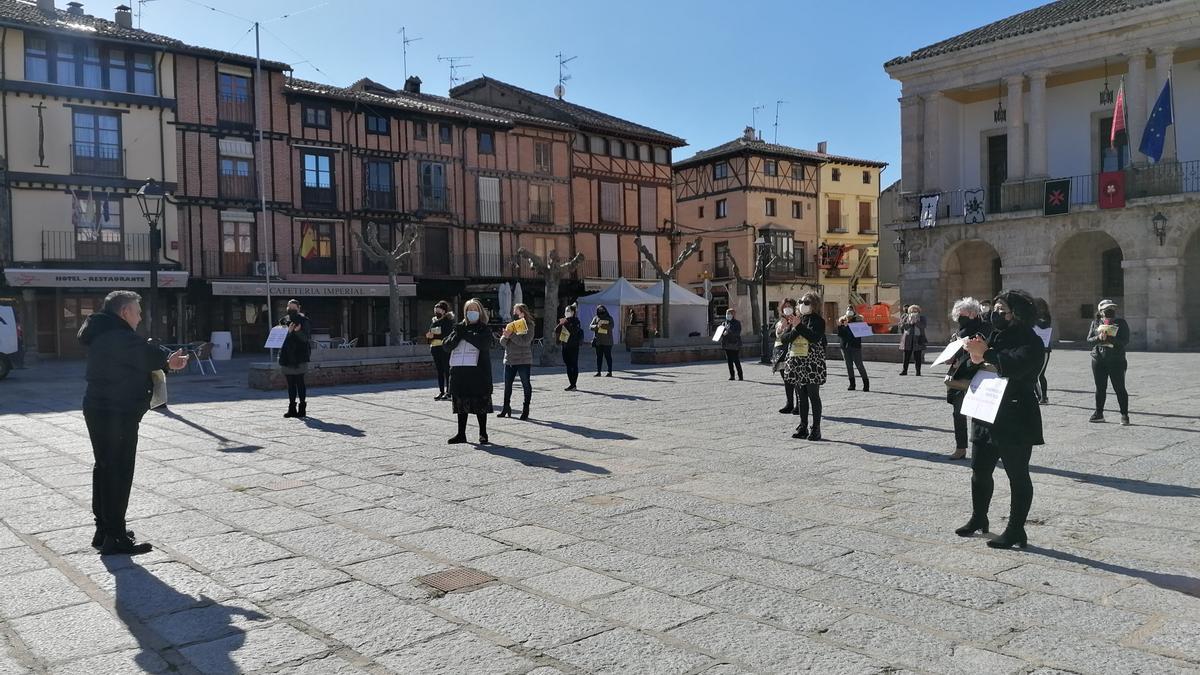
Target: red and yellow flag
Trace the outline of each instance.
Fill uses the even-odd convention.
[[[311,259],[317,256],[317,245],[315,233],[312,225],[307,223],[302,226],[302,233],[300,247],[300,256],[304,259]]]
[[[1110,134],[1110,147],[1116,148],[1117,134],[1126,131],[1127,127],[1126,118],[1126,108],[1124,83],[1122,79],[1116,98],[1114,109],[1113,119]]]

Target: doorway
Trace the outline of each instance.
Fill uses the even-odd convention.
[[[987,200],[989,213],[998,213],[1001,209],[1001,188],[1007,177],[1007,134],[999,134],[987,137],[987,157],[986,161],[987,173]]]

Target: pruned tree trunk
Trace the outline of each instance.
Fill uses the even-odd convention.
[[[524,248],[519,248],[517,252],[518,257],[527,261],[531,269],[542,275],[545,285],[545,303],[542,330],[543,347],[539,364],[544,366],[561,365],[561,352],[558,342],[554,336],[557,325],[559,284],[563,276],[583,262],[584,258],[583,254],[578,254],[570,260],[563,262],[558,262],[555,250],[549,251],[544,259]]]
[[[389,283],[389,345],[399,344],[403,332],[400,290],[398,279],[405,259],[411,255],[415,247],[418,236],[417,230],[413,228],[404,233],[395,247],[389,249],[379,242],[377,225],[369,222],[365,238],[357,232],[351,232],[352,238],[370,260],[384,264],[386,269]]]
[[[702,239],[698,237],[685,248],[668,269],[664,270],[659,263],[655,254],[649,251],[638,236],[634,242],[654,269],[657,276],[663,284],[663,301],[659,316],[659,335],[664,338],[669,338],[669,293],[672,280],[676,272],[689,257],[699,251]]]

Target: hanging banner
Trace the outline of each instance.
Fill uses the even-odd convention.
[[[150,288],[150,271],[104,270],[77,270],[8,268],[4,272],[7,283],[12,287],[25,288],[106,288],[110,289],[131,288]],[[185,288],[190,274],[185,271],[158,271],[158,287],[162,289]]]
[[[940,194],[934,194],[932,195],[925,195],[920,198],[920,202],[921,208],[919,220],[920,228],[925,229],[933,228],[936,224]]]
[[[980,224],[985,222],[985,203],[984,199],[985,195],[984,191],[981,187],[980,189],[970,190],[964,191],[964,224]]]

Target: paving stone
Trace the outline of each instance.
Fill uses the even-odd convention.
[[[475,568],[502,579],[508,579],[519,580],[558,570],[568,566],[564,563],[535,553],[525,551],[515,550],[473,559],[470,564]]]
[[[591,598],[608,594],[629,587],[629,583],[618,579],[578,567],[568,567],[563,569],[525,579],[522,584],[531,589],[576,603]]]
[[[822,632],[825,638],[855,650],[874,655],[893,666],[903,665],[916,669],[929,669],[941,672],[953,672],[945,666],[953,653],[954,646],[950,641],[932,636],[915,629],[874,617],[853,614],[834,623]]]
[[[273,507],[242,512],[221,514],[221,519],[239,529],[262,534],[270,534],[313,527],[322,523],[321,519],[302,513],[290,508],[274,506]]]
[[[398,673],[421,673],[427,675],[457,675],[463,673],[509,673],[533,665],[530,661],[464,630],[436,637],[381,656],[378,662]]]
[[[9,619],[62,607],[89,602],[89,597],[57,569],[43,569],[15,575],[0,577],[0,616]]]
[[[846,613],[843,609],[792,594],[781,592],[777,589],[740,580],[732,580],[690,597],[694,600],[738,614],[750,616],[794,631],[811,633],[823,628]]]
[[[1173,659],[1148,653],[1113,643],[1082,637],[1071,633],[1040,627],[1024,631],[1004,645],[1003,652],[1017,657],[1042,663],[1049,666],[1077,672],[1093,672],[1098,664],[1103,664],[1105,672],[1158,673],[1195,671],[1195,666]]]
[[[430,552],[448,559],[458,561],[465,561],[507,550],[508,546],[494,540],[474,534],[448,528],[434,530],[397,537],[398,541],[408,546]]]
[[[979,609],[988,608],[1019,593],[1011,586],[973,577],[942,572],[925,567],[886,558],[876,555],[857,552],[817,565],[817,568],[833,574],[850,577],[948,601]]]
[[[298,665],[289,666],[286,670],[287,675],[367,675],[367,671],[338,656],[326,656],[310,659]]]
[[[713,662],[708,657],[667,645],[661,641],[633,630],[619,628],[547,651],[549,655],[598,675],[631,675],[638,674],[653,675],[688,672]]]
[[[755,671],[778,672],[792,672],[800,670],[812,670],[825,673],[877,673],[880,667],[861,655],[822,642],[760,623],[715,613],[669,631],[668,635],[687,642],[704,651],[745,665]]]
[[[418,577],[449,569],[448,565],[436,562],[415,553],[406,552],[345,566],[343,570],[367,582],[384,586],[411,586],[411,582]]]
[[[354,527],[371,531],[381,535],[397,535],[431,529],[438,525],[435,521],[387,508],[370,508],[337,515],[338,520]]]
[[[1194,662],[1200,670],[1200,622],[1180,620],[1168,617],[1149,637],[1143,638],[1142,642],[1159,649],[1168,654]]]
[[[1028,564],[999,574],[995,577],[1001,581],[1041,592],[1058,593],[1072,597],[1095,601],[1112,594],[1132,584],[1132,579],[1073,571],[1033,564]]]
[[[18,618],[8,623],[35,656],[51,664],[77,660],[108,652],[135,647],[136,641],[123,623],[96,603],[88,603]]]
[[[188,540],[172,545],[174,550],[210,570],[214,570],[282,559],[293,555],[289,551],[263,540],[241,532],[232,532],[224,534]]]
[[[59,665],[54,668],[55,675],[90,675],[128,673],[146,673],[155,674],[168,672],[171,666],[155,652],[141,649],[136,649],[98,655]]]
[[[514,528],[503,529],[490,533],[489,537],[537,551],[545,551],[570,545],[581,541],[577,537],[538,526],[527,525]]]
[[[488,587],[468,593],[453,593],[432,602],[437,606],[470,623],[503,636],[517,643],[540,649],[544,649],[576,640],[602,630],[608,626],[583,613],[503,585]]]
[[[279,544],[297,553],[314,557],[336,565],[344,565],[397,553],[399,549],[394,545],[379,541],[337,525],[325,525],[306,529],[274,534],[272,538]]]
[[[257,602],[262,602],[349,581],[350,576],[308,558],[296,557],[237,568],[229,568],[215,573],[215,577],[237,591],[237,593]]]
[[[1007,602],[994,610],[996,615],[1010,619],[1024,626],[1040,625],[1092,637],[1106,639],[1117,643],[1147,622],[1148,616],[1051,594],[1032,592]]]
[[[286,624],[277,623],[255,630],[235,633],[214,641],[194,645],[180,650],[183,657],[201,673],[217,675],[238,672],[246,672],[300,662],[305,659],[329,651],[324,644]]]
[[[0,588],[4,584],[2,577],[45,568],[49,565],[44,559],[32,550],[22,544],[17,548],[0,548]]]
[[[663,631],[712,612],[712,608],[706,607],[645,588],[633,587],[608,596],[582,603],[582,608],[613,620],[646,630]]]
[[[811,586],[825,579],[827,575],[810,569],[736,551],[719,550],[707,552],[690,560],[690,563],[706,569],[736,577],[792,590],[800,590]]]

